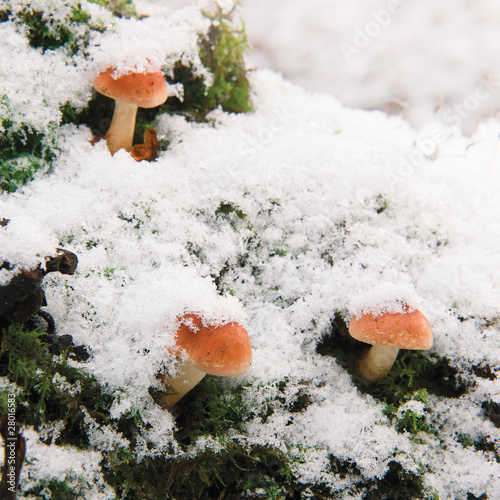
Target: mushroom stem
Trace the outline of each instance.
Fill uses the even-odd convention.
[[[387,346],[373,345],[364,355],[359,361],[357,367],[358,371],[358,375],[368,382],[377,382],[383,378],[388,373],[397,357],[399,350],[397,347]]]
[[[113,154],[120,149],[124,149],[128,152],[132,147],[136,117],[138,106],[136,105],[127,103],[119,100],[115,100],[115,108],[111,124],[107,132],[104,136],[108,146],[109,151]]]
[[[188,359],[184,359],[181,364],[175,376],[164,374],[161,377],[162,382],[167,386],[167,392],[166,397],[162,398],[162,402],[166,407],[170,407],[176,404],[179,400],[199,383],[207,373],[197,368],[193,362]]]

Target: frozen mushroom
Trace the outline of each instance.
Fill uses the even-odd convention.
[[[369,313],[353,317],[349,325],[349,333],[353,338],[372,346],[358,362],[357,371],[359,376],[369,382],[376,382],[382,379],[390,370],[397,356],[400,349],[427,350],[432,346],[432,331],[429,322],[419,310],[412,310],[405,306],[401,312],[382,312],[378,314]]]
[[[115,108],[111,124],[104,137],[107,143],[109,151],[113,154],[120,149],[131,150],[134,133],[136,117],[138,107],[147,108],[154,108],[164,103],[168,96],[167,86],[161,71],[152,70],[145,72],[133,72],[115,77],[115,68],[108,68],[97,76],[94,82],[94,88],[97,92],[115,100]]]
[[[171,353],[177,355],[180,359],[180,366],[175,376],[164,374],[159,377],[169,390],[166,398],[162,398],[162,404],[168,407],[173,406],[188,392],[200,382],[206,374],[221,376],[237,376],[246,373],[252,364],[252,350],[250,340],[247,332],[240,323],[232,322],[221,325],[212,325],[205,323],[200,316],[193,314],[186,314],[179,318],[179,326],[176,333],[176,344],[174,348],[169,349]]]

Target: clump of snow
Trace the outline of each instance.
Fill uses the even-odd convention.
[[[173,64],[177,61],[181,61],[185,65],[200,70],[202,65],[199,59],[197,42],[199,35],[206,32],[211,21],[196,8],[187,8],[164,17],[160,16],[147,17],[140,19],[119,19],[115,20],[112,27],[104,32],[95,35],[89,48],[89,53],[91,64],[91,71],[95,73],[111,67],[115,68],[115,76],[154,67],[164,67],[167,74],[171,74],[173,70]]]
[[[23,485],[23,490],[29,490],[38,485],[41,480],[48,483],[53,480],[65,482],[68,487],[72,487],[79,491],[89,499],[113,498],[113,491],[106,483],[103,477],[99,466],[102,456],[98,451],[76,451],[70,448],[61,446],[49,446],[40,441],[36,432],[26,428],[22,433],[26,441],[26,459],[21,470],[20,480]],[[51,494],[48,488],[41,492],[39,498],[50,498]]]
[[[22,205],[11,211],[6,209],[2,214],[7,221],[3,227],[0,227],[0,234],[1,262],[8,262],[10,270],[16,272],[22,269],[35,269],[43,265],[47,256],[55,255],[57,251],[58,241],[57,237],[50,225],[42,224],[35,218],[30,217],[25,214]],[[8,282],[13,274],[2,268],[2,273]],[[0,278],[0,282],[5,283],[4,279]]]
[[[12,23],[5,22],[0,24],[0,35],[3,41],[0,48],[0,57],[3,62],[0,69],[0,94],[3,102],[3,106],[8,108],[8,117],[13,123],[13,128],[17,129],[25,122],[33,128],[42,131],[54,126],[60,122],[61,114],[59,106],[67,100],[71,100],[83,106],[90,97],[90,87],[87,92],[82,92],[81,86],[74,83],[82,81],[80,74],[75,66],[68,64],[67,58],[60,52],[54,51],[42,55],[39,51],[29,46],[27,40],[16,28]],[[18,63],[21,61],[30,61],[29,65]]]
[[[348,308],[350,314],[358,316],[370,313],[376,315],[387,313],[394,313],[409,312],[418,308],[420,301],[418,297],[410,287],[391,283],[385,283],[375,287],[373,289],[360,292],[355,292],[354,297],[349,301]]]

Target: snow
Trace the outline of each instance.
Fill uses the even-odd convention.
[[[426,485],[439,491],[440,498],[465,498],[468,492],[498,497],[500,466],[490,454],[462,446],[456,439],[461,434],[499,439],[498,430],[481,416],[481,403],[488,399],[500,403],[498,381],[471,380],[471,389],[458,399],[431,398],[427,404],[413,402],[407,407],[418,413],[430,408],[439,436],[427,435],[418,443],[407,433],[398,433],[382,413],[383,404],[357,390],[351,376],[332,358],[320,356],[314,350],[337,310],[348,319],[359,310],[403,300],[420,309],[432,324],[435,341],[432,350],[459,370],[485,362],[497,371],[500,364],[498,326],[500,295],[499,145],[500,123],[491,115],[469,136],[452,122],[435,118],[415,128],[400,117],[344,106],[356,98],[358,106],[377,106],[394,93],[395,72],[410,68],[401,91],[403,98],[413,98],[414,124],[429,116],[426,104],[440,93],[453,89],[452,100],[468,89],[435,74],[422,88],[414,83],[422,53],[416,61],[395,42],[411,20],[413,29],[456,11],[444,25],[445,34],[438,42],[435,25],[429,37],[479,71],[479,66],[455,35],[468,18],[448,1],[432,9],[410,2],[398,16],[398,21],[352,63],[348,88],[317,82],[313,93],[267,68],[250,72],[255,112],[237,115],[215,110],[202,125],[186,121],[183,117],[162,115],[154,125],[170,144],[154,163],[136,162],[123,150],[111,156],[102,142],[91,147],[89,129],[65,124],[56,134],[60,151],[50,175],[43,175],[14,194],[0,196],[0,215],[12,221],[0,231],[2,257],[21,267],[37,267],[42,257],[58,246],[76,252],[80,263],[74,276],[49,275],[44,282],[48,312],[54,316],[60,334],[72,334],[76,344],[85,344],[93,355],[86,366],[111,391],[120,390],[122,397],[113,409],[113,417],[137,408],[151,427],[143,437],[156,445],[152,451],[143,442],[143,456],[176,450],[173,415],[155,405],[148,393],[159,370],[175,371],[175,361],[164,348],[172,344],[178,314],[195,312],[214,322],[240,321],[248,330],[255,353],[249,373],[226,384],[245,383],[245,401],[257,416],[263,403],[276,397],[276,384],[286,378],[290,384],[282,397],[291,401],[299,389],[306,387],[312,402],[305,411],[293,415],[280,404],[264,424],[259,417],[247,420],[243,440],[304,454],[293,470],[305,483],[317,477],[347,492],[352,484],[326,472],[329,454],[354,462],[366,478],[381,478],[395,458],[408,470],[421,473]],[[185,60],[196,60],[195,35],[204,27],[193,6],[164,17],[136,20],[122,18],[92,41],[88,54],[69,66],[67,53],[33,50],[11,22],[0,24],[2,32],[0,94],[8,94],[11,117],[51,134],[60,117],[59,105],[67,101],[81,107],[90,98],[91,74],[112,63],[122,72],[150,57],[166,69],[184,51]],[[30,464],[21,476],[26,486],[33,476],[39,479],[60,474],[70,469],[94,485],[94,498],[108,498],[109,493],[95,468],[101,457],[98,452],[83,453],[39,443],[33,430],[27,430]],[[277,8],[261,21],[259,36],[289,55],[281,62],[295,78],[303,69],[289,43],[296,27],[313,23],[312,12],[329,11],[319,28],[341,12],[339,2],[307,2],[308,17],[303,18],[303,2],[288,2],[285,11],[294,24],[276,22]],[[385,63],[376,75],[390,83],[384,93],[370,92],[382,83],[376,79],[367,87],[365,56],[380,61],[383,36],[389,38],[404,68],[389,71]],[[86,422],[96,449],[107,449],[125,443],[115,429],[98,429],[89,416]],[[347,36],[363,6],[361,2],[341,10],[348,24],[336,23],[331,36]],[[312,77],[327,65],[339,75],[338,54],[325,63],[324,53],[306,52]],[[497,8],[485,1],[467,7],[488,31],[494,21],[486,13]],[[221,203],[230,203],[246,215],[231,221],[215,214]],[[213,279],[223,271],[225,294],[219,294]],[[207,437],[197,442],[197,449],[217,446]],[[18,59],[35,61],[19,71]],[[249,29],[257,29],[248,4]],[[469,89],[478,83],[471,73]],[[144,32],[153,42],[144,44]]]
[[[48,446],[41,442],[36,432],[27,429],[22,432],[26,440],[26,447],[27,453],[22,472],[22,476],[27,488],[35,486],[40,480],[48,482],[54,479],[66,482],[70,488],[73,484],[77,486],[86,499],[95,500],[113,497],[112,489],[103,480],[99,466],[102,456],[98,451],[77,451],[68,447],[58,446]],[[48,489],[42,490],[37,498],[51,498],[51,493]],[[81,477],[85,478],[85,487],[82,487]]]
[[[371,0],[346,3],[341,0],[313,0],[306,2],[299,0],[250,0],[242,2],[241,12],[253,50],[251,60],[257,68],[272,68],[308,90],[331,93],[347,106],[386,110],[401,114],[418,128],[435,118],[449,123],[453,121],[470,135],[481,122],[497,115],[500,105],[498,58],[500,49],[496,41],[496,33],[500,17],[500,6],[492,0],[470,1],[447,1]],[[472,98],[486,81],[495,82],[490,92],[479,90],[480,99]],[[191,4],[189,0],[169,2],[175,6]]]

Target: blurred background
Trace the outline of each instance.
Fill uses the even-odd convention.
[[[281,73],[288,79],[311,91],[331,93],[346,106],[367,109],[378,109],[402,116],[418,129],[433,119],[457,126],[466,134],[472,134],[479,123],[500,115],[500,2],[494,0],[351,0],[242,0],[235,11],[243,19],[252,50],[248,58],[250,67],[269,68]],[[191,0],[159,0],[173,10],[196,2]],[[219,0],[221,6],[233,4],[232,0]]]

